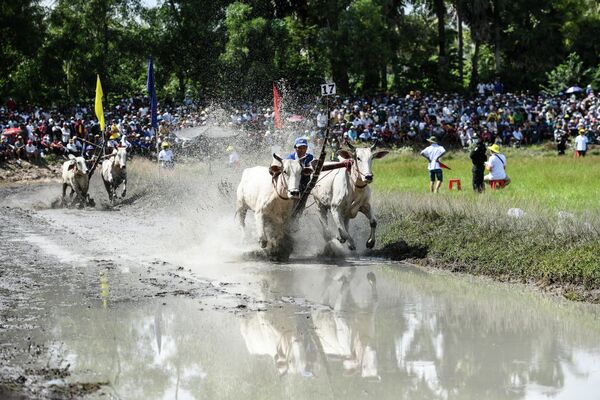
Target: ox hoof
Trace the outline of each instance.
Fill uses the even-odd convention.
[[[375,244],[375,240],[373,240],[369,239],[366,243],[366,247],[369,249],[372,249],[373,248]]]
[[[337,239],[341,244],[342,242],[342,244],[346,242],[346,239],[341,237],[337,237]]]
[[[261,240],[260,243],[261,248],[263,248],[263,249],[267,247],[267,241],[265,240]]]
[[[353,244],[348,244],[348,247],[351,251],[355,251],[356,250],[356,246]]]

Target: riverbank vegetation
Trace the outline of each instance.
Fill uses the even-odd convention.
[[[558,157],[541,149],[508,151],[508,172],[514,182],[506,189],[476,194],[470,189],[470,164],[467,153],[459,152],[445,158],[453,170],[445,172],[445,180],[456,177],[461,179],[462,191],[444,189],[437,195],[427,194],[428,180],[425,162],[414,154],[398,154],[375,163],[377,212],[380,223],[380,236],[377,254],[396,259],[426,260],[430,264],[451,270],[490,276],[502,280],[534,283],[544,288],[558,292],[569,298],[596,302],[600,301],[600,191],[597,184],[600,173],[596,167],[600,157],[594,154],[586,158]]]

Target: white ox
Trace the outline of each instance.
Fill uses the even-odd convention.
[[[255,216],[257,237],[261,247],[273,253],[281,252],[283,244],[291,246],[291,243],[282,243],[288,232],[288,226],[296,199],[300,198],[300,184],[301,176],[312,173],[312,168],[304,167],[301,163],[302,159],[298,160],[284,159],[273,153],[273,157],[276,162],[268,168],[260,166],[245,169],[237,189],[236,212],[240,226],[245,229],[245,218],[248,210],[252,210]]]
[[[67,187],[71,188],[70,196],[72,197],[75,192],[76,196],[76,199],[82,206],[88,199],[89,179],[87,166],[84,157],[76,157],[73,155],[69,155],[69,160],[63,163],[62,172],[62,178],[63,182],[62,189],[62,202],[64,206]]]
[[[123,190],[121,196],[123,199],[126,194],[127,177],[126,164],[127,153],[125,147],[119,147],[114,150],[102,164],[102,178],[110,200],[111,204],[113,204],[116,197],[117,197],[116,192],[118,187],[123,183]]]
[[[375,151],[376,143],[369,148],[353,148],[349,143],[352,153],[341,149],[338,153],[341,158],[354,160],[349,174],[345,169],[335,169],[330,172],[324,173],[311,193],[319,209],[319,213],[325,239],[330,240],[330,235],[327,224],[328,211],[330,212],[338,232],[337,239],[342,243],[347,242],[349,249],[356,250],[356,244],[348,232],[349,220],[355,218],[359,212],[363,213],[369,220],[371,230],[369,238],[366,243],[366,248],[373,248],[375,244],[375,232],[377,224],[371,203],[371,191],[369,184],[373,181],[372,164],[373,159],[378,159],[388,155],[388,151]]]

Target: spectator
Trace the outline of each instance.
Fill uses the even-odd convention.
[[[13,157],[13,151],[9,143],[8,144],[8,139],[6,136],[2,136],[0,142],[0,162],[3,162]]]
[[[53,141],[50,145],[50,150],[53,154],[58,155],[64,155],[65,153],[65,149],[64,145],[60,142],[58,138],[55,137]]]
[[[483,142],[479,140],[478,136],[474,136],[472,139],[474,146],[470,154],[470,157],[473,165],[472,170],[472,182],[473,190],[479,193],[483,192],[484,188],[484,173],[486,158],[486,150],[485,146]]]
[[[575,138],[576,150],[576,155],[578,156],[585,157],[587,151],[588,143],[588,139],[586,135],[585,134],[585,129],[581,128],[579,130],[579,135]]]
[[[440,165],[439,160],[446,151],[445,148],[439,145],[435,136],[431,136],[427,141],[431,144],[420,152],[421,155],[428,160],[428,168],[430,179],[430,192],[438,193],[443,179],[443,173]]]
[[[40,160],[38,148],[34,145],[32,140],[28,140],[27,144],[25,146],[25,153],[28,161],[32,163],[39,163]]]
[[[27,159],[27,156],[25,152],[25,146],[23,141],[21,137],[19,136],[18,136],[14,144],[14,152],[17,159],[17,160],[26,159]]]
[[[491,154],[488,160],[485,165],[486,169],[490,172],[484,177],[484,181],[488,182],[495,181],[504,180],[506,185],[510,184],[510,179],[505,171],[506,165],[506,159],[505,155],[501,154],[501,150],[499,144],[495,144],[487,148],[490,150]]]

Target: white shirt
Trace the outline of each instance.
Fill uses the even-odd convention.
[[[426,156],[429,161],[428,170],[441,169],[438,160],[446,151],[444,147],[437,144],[437,143],[433,143],[423,150],[420,154]]]
[[[503,154],[492,154],[488,160],[486,164],[490,170],[490,176],[492,180],[499,180],[506,179],[506,174],[505,170],[506,158]]]
[[[62,139],[63,143],[67,143],[70,137],[70,130],[66,127],[64,127],[60,130],[62,130]]]
[[[238,154],[236,151],[232,151],[230,155],[229,156],[229,165],[232,166],[239,162],[240,159]]]
[[[583,135],[578,135],[575,139],[576,146],[576,150],[579,151],[586,151],[587,149],[587,145],[588,141],[587,136]]]
[[[514,136],[515,140],[522,141],[523,139],[523,135],[521,131],[515,130],[513,133],[513,138]]]
[[[320,128],[325,128],[327,125],[327,115],[322,113],[319,113],[317,116],[317,127]]]
[[[159,152],[159,161],[162,161],[169,162],[173,161],[173,153],[171,149],[164,149]]]

